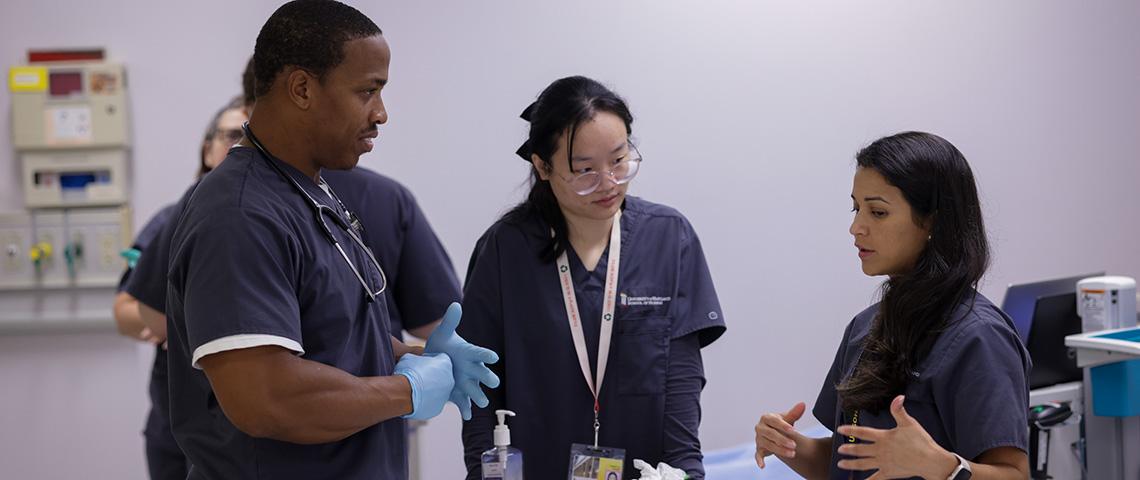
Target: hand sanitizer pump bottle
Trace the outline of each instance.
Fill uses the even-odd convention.
[[[498,418],[498,424],[494,430],[494,443],[495,447],[482,453],[482,480],[523,480],[523,455],[521,451],[510,446],[510,432],[505,422],[507,416],[516,416],[513,411],[500,409],[495,412]]]

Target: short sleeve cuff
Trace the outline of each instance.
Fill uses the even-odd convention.
[[[699,344],[700,348],[704,348],[712,343],[716,340],[726,331],[726,327],[723,321],[719,316],[715,310],[709,313],[709,320],[688,328],[675,330],[671,337],[671,340],[683,337],[694,333],[698,333]]]
[[[280,346],[293,352],[298,356],[305,353],[303,348],[297,341],[281,336],[261,334],[239,334],[216,339],[206,343],[195,349],[192,356],[192,367],[201,370],[199,360],[205,356],[226,351],[265,346]]]

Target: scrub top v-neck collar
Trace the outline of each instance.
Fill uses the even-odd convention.
[[[323,204],[332,208],[343,217],[348,216],[345,212],[334,198],[330,188],[322,178],[319,184],[310,177],[291,164],[273,156],[267,160],[273,162],[282,168],[284,172],[290,176],[310,197]],[[266,161],[264,154],[255,148],[242,145],[238,145],[233,148],[250,149],[257,162],[262,162]],[[300,195],[299,191],[293,193]]]
[[[585,300],[589,304],[582,310],[595,310],[599,308],[602,293],[606,279],[605,266],[608,261],[611,246],[607,244],[593,271],[586,270],[584,264],[572,246],[567,248],[568,259],[574,285],[579,294],[579,301]]]

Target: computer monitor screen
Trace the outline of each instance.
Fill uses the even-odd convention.
[[[1027,341],[1031,322],[1034,314],[1034,308],[1037,301],[1041,297],[1065,293],[1076,292],[1076,282],[1086,278],[1106,275],[1103,271],[1070,277],[1009,285],[1001,306],[1002,310],[1011,317],[1023,342]]]
[[[1064,345],[1064,336],[1081,333],[1082,327],[1081,320],[1076,311],[1076,292],[1044,296],[1036,301],[1026,346],[1033,364],[1030,374],[1030,388],[1034,389],[1083,379],[1083,370],[1077,366],[1075,352]]]

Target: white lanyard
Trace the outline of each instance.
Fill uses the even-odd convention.
[[[594,407],[595,420],[594,425],[596,447],[600,425],[598,420],[599,406],[598,398],[608,360],[609,348],[611,342],[616,293],[621,250],[621,233],[620,223],[621,211],[619,210],[614,217],[610,235],[609,252],[602,309],[602,317],[598,351],[596,385],[590,372],[586,347],[581,319],[568,261],[568,257],[565,251],[559,256],[557,263],[562,292],[568,320],[578,359],[585,379],[595,398]]]

